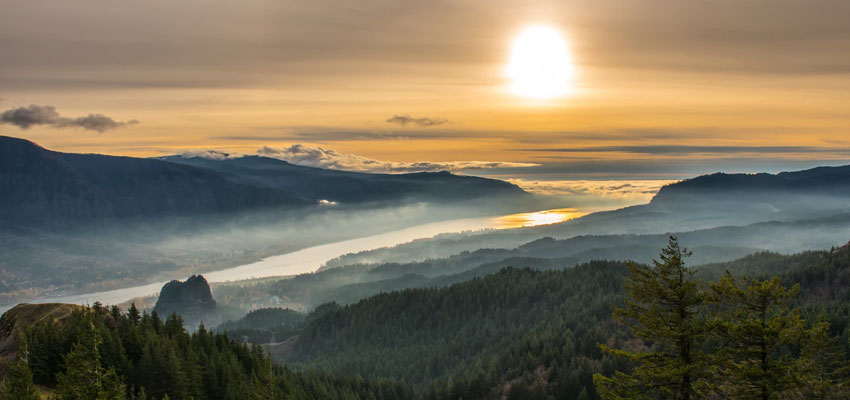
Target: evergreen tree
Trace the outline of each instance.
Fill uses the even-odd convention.
[[[799,390],[803,385],[802,376],[804,364],[792,354],[793,347],[802,341],[805,331],[805,324],[797,309],[792,309],[790,303],[799,294],[799,285],[789,289],[782,286],[778,278],[761,281],[746,279],[739,280],[727,272],[726,276],[711,285],[713,299],[718,307],[713,330],[720,348],[714,355],[711,369],[714,376],[712,390],[726,398],[745,399],[770,399],[800,396]]]
[[[110,309],[110,314],[112,317],[114,321],[118,322],[122,320],[123,319],[123,315],[120,308],[116,305],[113,305]]]
[[[805,390],[804,394],[807,399],[834,400],[850,398],[850,362],[847,361],[845,352],[838,342],[838,338],[830,336],[830,324],[821,318],[807,333],[807,339],[802,349],[802,356],[805,369]]]
[[[79,330],[78,338],[71,351],[65,357],[65,372],[59,374],[57,378],[57,397],[61,400],[119,400],[124,398],[124,386],[113,370],[104,371],[100,363],[98,348],[100,337],[91,312],[83,311],[84,315],[82,321],[88,327]]]
[[[38,390],[33,381],[33,375],[28,363],[28,350],[26,336],[22,334],[17,337],[17,360],[11,363],[6,366],[6,378],[5,385],[0,393],[0,400],[39,400]]]
[[[164,327],[164,331],[168,336],[173,336],[184,333],[184,322],[181,316],[175,312],[166,319]]]
[[[133,322],[134,324],[138,324],[141,318],[140,313],[134,302],[132,302],[128,310],[127,316],[129,320]]]
[[[138,392],[135,396],[135,400],[148,400],[148,398],[144,387],[141,387]]]
[[[57,397],[62,400],[96,400],[100,386],[99,377],[99,371],[100,366],[96,349],[96,337],[93,331],[79,338],[77,343],[73,346],[72,351],[65,356],[65,372],[60,374],[57,378]]]
[[[358,377],[337,377],[318,372],[306,373],[294,372],[274,363],[260,346],[250,346],[204,329],[192,334],[183,329],[180,319],[173,318],[167,328],[152,315],[143,315],[138,324],[130,323],[130,319],[122,315],[116,321],[111,309],[97,315],[91,308],[74,311],[62,321],[45,321],[26,330],[27,339],[38,351],[30,354],[29,361],[38,361],[43,367],[43,376],[32,375],[35,382],[55,391],[54,400],[105,400],[142,399],[161,400],[165,397],[184,400],[288,399],[319,400],[377,400],[409,399],[414,397],[407,384],[387,380],[371,381]],[[122,355],[123,343],[127,345],[129,357]],[[11,398],[31,400],[14,393]],[[54,363],[52,354],[59,358]]]
[[[126,399],[125,386],[121,381],[121,378],[119,377],[114,369],[109,369],[102,373],[102,377],[100,383],[101,387],[99,388],[97,400],[122,400]]]
[[[599,344],[605,352],[624,357],[636,365],[630,373],[618,371],[611,377],[595,374],[594,382],[602,399],[648,399],[659,398],[684,400],[700,398],[700,391],[706,368],[705,357],[700,347],[707,334],[707,325],[703,311],[705,300],[699,283],[692,278],[693,271],[685,266],[683,259],[691,254],[686,249],[680,248],[676,238],[671,236],[668,243],[651,267],[633,263],[629,264],[630,280],[624,285],[628,295],[624,308],[615,308],[613,313],[616,320],[632,329],[635,336],[645,341],[647,348],[634,351],[613,348]]]

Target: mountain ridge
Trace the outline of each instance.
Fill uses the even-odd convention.
[[[411,200],[441,202],[463,201],[495,196],[516,197],[527,195],[521,188],[504,181],[442,173],[396,174],[372,174],[305,167],[266,157],[253,156],[222,160],[176,157],[145,158],[56,152],[24,139],[0,136],[0,221],[6,226],[53,228],[120,220],[142,221],[154,218],[221,215],[260,210],[298,210],[318,206],[319,200],[327,200],[327,204],[355,204],[403,202]]]
[[[663,186],[648,204],[657,205],[694,201],[698,197],[710,199],[724,198],[728,200],[747,201],[762,201],[781,206],[796,200],[798,196],[850,197],[850,165],[842,166],[822,166],[803,170],[782,172],[775,174],[764,173],[746,174],[715,173],[702,175]],[[731,196],[741,196],[737,199],[732,199]]]

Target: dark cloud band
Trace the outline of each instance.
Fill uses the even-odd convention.
[[[391,123],[398,124],[403,126],[412,125],[423,127],[426,127],[440,125],[447,123],[449,121],[444,118],[435,117],[437,118],[425,117],[415,118],[408,115],[396,115],[386,120],[386,122]]]
[[[27,129],[36,125],[44,125],[56,128],[64,128],[73,127],[102,132],[127,126],[128,125],[137,124],[138,120],[132,120],[124,122],[116,121],[109,117],[101,114],[90,114],[86,116],[73,118],[65,117],[61,116],[56,110],[54,106],[46,105],[45,106],[32,104],[25,107],[20,107],[7,110],[0,114],[0,123],[15,125],[22,129]]]

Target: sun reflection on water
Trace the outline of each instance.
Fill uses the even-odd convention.
[[[563,208],[559,209],[546,210],[528,213],[521,213],[503,216],[495,218],[494,221],[499,229],[504,229],[536,226],[543,225],[554,224],[581,217],[587,214],[574,208]]]

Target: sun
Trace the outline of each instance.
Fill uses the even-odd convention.
[[[510,59],[506,68],[506,75],[510,82],[509,88],[512,93],[523,97],[537,99],[550,99],[560,97],[570,93],[572,89],[572,81],[575,73],[567,42],[559,31],[549,26],[537,25],[525,29],[516,36],[511,47]]]

